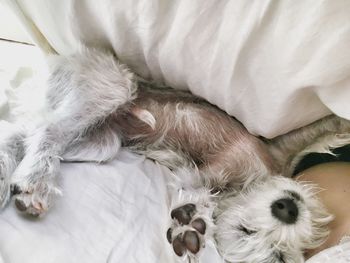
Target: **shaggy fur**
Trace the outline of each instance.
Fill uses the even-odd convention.
[[[301,129],[268,141],[259,139],[249,134],[239,122],[205,101],[186,92],[169,89],[158,89],[138,80],[125,65],[119,63],[113,55],[92,50],[87,50],[67,58],[57,57],[52,60],[52,72],[48,84],[46,109],[50,114],[36,128],[28,131],[16,130],[6,134],[0,143],[1,205],[8,203],[12,186],[16,206],[20,211],[34,215],[41,215],[49,209],[56,195],[60,194],[57,178],[60,161],[82,161],[105,162],[115,157],[121,146],[127,147],[132,151],[142,154],[167,166],[174,171],[174,181],[170,188],[172,195],[171,214],[167,236],[176,254],[181,258],[187,258],[192,262],[197,261],[202,247],[210,240],[216,242],[219,251],[227,262],[303,262],[303,250],[317,246],[324,241],[328,232],[326,226],[332,218],[317,199],[314,186],[297,183],[288,178],[298,160],[309,151],[328,152],[332,147],[348,144],[350,128],[348,121],[332,116]],[[271,208],[275,201],[284,198],[292,201],[298,209],[297,221],[288,225],[272,214]]]

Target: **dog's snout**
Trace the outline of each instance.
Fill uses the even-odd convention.
[[[299,213],[298,208],[294,200],[292,199],[287,198],[283,198],[276,201],[272,204],[271,209],[272,215],[282,222],[288,224],[293,224],[297,221],[298,213]]]

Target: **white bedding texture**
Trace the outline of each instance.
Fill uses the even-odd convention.
[[[344,0],[316,1],[312,0],[296,1],[194,0],[100,0],[64,0],[58,1],[32,0],[0,0],[0,4],[7,4],[18,17],[34,42],[46,54],[51,53],[70,54],[78,51],[84,46],[114,50],[120,59],[143,78],[180,89],[187,89],[211,102],[238,119],[254,134],[271,138],[307,124],[333,112],[342,117],[350,119],[350,107],[348,103],[350,96],[350,1]],[[68,163],[62,165],[61,177],[62,195],[48,214],[42,219],[34,220],[19,215],[11,204],[0,213],[0,263],[38,263],[115,262],[172,263],[176,259],[165,237],[169,216],[167,194],[167,187],[170,171],[142,157],[123,151],[117,159],[108,164]],[[10,122],[31,124],[32,120],[25,108],[39,108],[42,102],[42,80],[43,58],[37,48],[29,46],[16,47],[12,44],[0,44],[0,125]],[[350,241],[345,241],[337,247],[324,251],[310,259],[309,263],[326,262],[350,262]],[[222,262],[212,244],[208,244],[201,257],[201,263]],[[18,107],[18,96],[24,103],[24,107]]]
[[[350,77],[350,52],[348,46],[350,39],[350,2],[346,0],[332,0],[320,1],[308,0],[300,1],[288,0],[284,1],[264,0],[254,1],[232,0],[128,0],[64,0],[56,1],[36,0],[34,5],[31,0],[1,0],[9,4],[19,17],[35,42],[46,52],[57,52],[61,54],[70,54],[77,51],[83,46],[94,47],[113,50],[121,60],[142,77],[180,89],[188,89],[224,110],[242,122],[251,133],[271,138],[307,124],[333,112],[342,117],[350,119],[350,109],[348,105]]]

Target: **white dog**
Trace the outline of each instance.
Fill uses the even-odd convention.
[[[50,116],[33,130],[14,130],[3,133],[0,143],[0,199],[4,206],[13,194],[16,206],[22,212],[33,215],[41,215],[49,209],[55,196],[60,193],[57,181],[60,161],[84,161],[105,162],[115,157],[121,145],[167,166],[174,171],[172,206],[169,213],[170,225],[167,235],[175,253],[181,258],[188,258],[190,262],[196,261],[207,240],[213,239],[226,262],[303,262],[303,251],[320,245],[327,238],[328,231],[326,226],[332,218],[316,198],[315,188],[310,185],[298,183],[288,178],[299,158],[310,151],[327,152],[331,148],[349,143],[350,126],[348,121],[332,116],[299,130],[272,140],[264,141],[249,134],[240,123],[214,106],[186,92],[163,88],[158,89],[138,80],[125,65],[119,63],[112,54],[88,50],[67,58],[59,57],[53,58],[53,67],[47,90],[47,110]]]

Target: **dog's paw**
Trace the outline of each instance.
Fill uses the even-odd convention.
[[[171,211],[172,225],[168,230],[166,234],[168,242],[171,244],[176,255],[180,257],[187,255],[196,255],[205,245],[205,237],[207,230],[208,225],[205,220],[198,212],[195,204],[190,203],[177,208]]]
[[[11,185],[11,191],[14,196],[14,203],[18,211],[22,212],[29,215],[37,217],[45,214],[52,205],[54,199],[56,195],[60,194],[60,191],[54,186],[50,184],[43,182],[39,182],[32,184],[20,184],[22,185],[15,184]]]
[[[30,215],[37,216],[43,215],[51,207],[56,195],[60,194],[60,192],[56,185],[56,179],[59,169],[59,159],[56,157],[52,157],[38,153],[35,155],[31,155],[27,154],[18,166],[11,178],[12,195],[14,195],[14,201],[15,205],[19,211]]]

